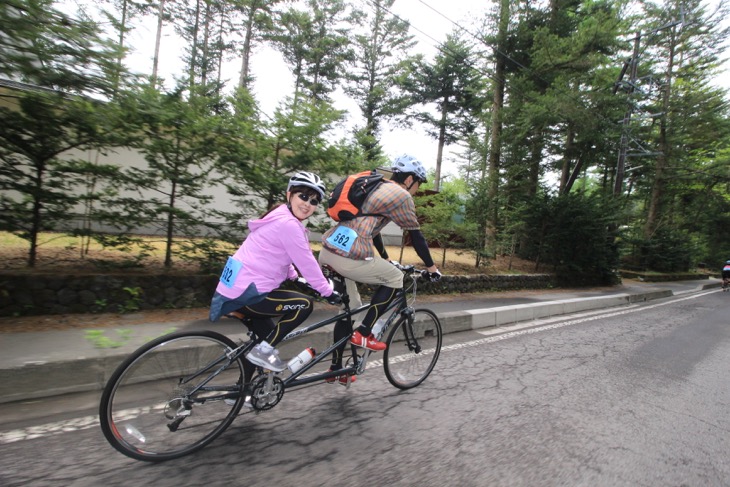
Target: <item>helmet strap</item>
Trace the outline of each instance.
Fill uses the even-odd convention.
[[[293,211],[292,207],[291,200],[295,193],[287,192],[287,200],[286,205],[291,214],[297,218],[301,223],[302,219],[299,219]]]
[[[415,175],[411,174],[412,181],[410,185],[406,187],[406,188],[409,192],[412,187],[414,185],[420,182],[420,181]]]

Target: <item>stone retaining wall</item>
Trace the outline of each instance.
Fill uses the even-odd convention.
[[[620,273],[622,278],[633,279],[638,279],[645,282],[665,282],[683,280],[690,280],[709,279],[710,275],[706,273],[687,272],[685,273],[657,274],[646,273],[637,271],[631,271],[621,270]]]
[[[43,315],[69,313],[128,312],[146,309],[207,307],[218,280],[218,276],[200,275],[181,276],[165,275],[150,276],[116,275],[61,276],[55,275],[19,275],[0,273],[0,316]],[[475,275],[471,276],[446,276],[438,283],[419,283],[419,293],[463,293],[512,289],[542,289],[556,286],[551,275]],[[370,290],[364,286],[361,293],[368,295]]]

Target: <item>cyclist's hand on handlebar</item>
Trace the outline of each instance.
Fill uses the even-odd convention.
[[[332,305],[338,305],[342,303],[342,297],[340,293],[336,291],[333,291],[332,294],[326,297],[325,298],[328,303]]]
[[[425,269],[421,271],[421,276],[422,278],[431,282],[437,282],[441,279],[442,275],[440,271],[438,269],[434,272],[429,272],[429,271]]]
[[[302,277],[299,277],[293,280],[293,281],[299,289],[306,292],[310,292],[314,291],[314,290],[306,279]]]

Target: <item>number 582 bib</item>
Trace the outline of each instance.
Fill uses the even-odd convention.
[[[338,226],[326,241],[333,246],[339,249],[349,253],[358,235],[353,229],[343,226]]]

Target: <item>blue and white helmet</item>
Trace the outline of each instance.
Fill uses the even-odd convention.
[[[320,195],[320,199],[324,199],[326,191],[325,185],[324,184],[319,176],[313,173],[305,171],[300,171],[291,176],[287,188],[287,193],[292,187],[299,186],[305,186],[314,189]]]
[[[427,179],[426,171],[422,163],[416,158],[407,154],[403,154],[395,159],[391,164],[391,168],[393,172],[412,173],[421,183],[425,183]]]

